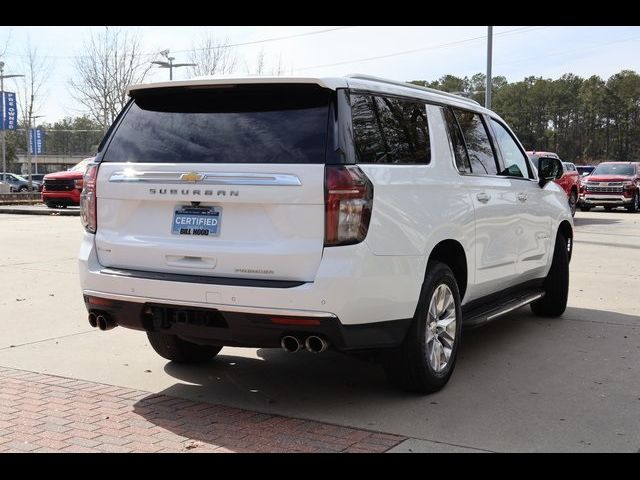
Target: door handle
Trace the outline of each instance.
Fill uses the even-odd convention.
[[[491,198],[491,196],[483,192],[476,194],[476,196],[477,200],[483,203],[487,203]]]
[[[522,202],[526,202],[527,198],[527,194],[525,193],[518,193],[517,195],[517,199]]]

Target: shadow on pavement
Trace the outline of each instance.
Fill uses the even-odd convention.
[[[505,416],[495,399],[511,398],[522,406],[516,423],[530,410],[535,411],[539,408],[538,393],[557,396],[571,403],[576,387],[611,374],[593,345],[601,335],[610,334],[612,329],[640,326],[640,317],[612,312],[571,307],[561,319],[535,318],[525,306],[479,329],[464,331],[455,372],[449,384],[440,392],[423,396],[398,391],[387,385],[382,368],[377,363],[332,352],[315,355],[305,352],[292,354],[275,349],[248,350],[258,356],[242,356],[241,349],[223,349],[216,359],[203,365],[191,366],[167,363],[164,368],[166,373],[179,381],[159,394],[246,409],[264,413],[311,419],[360,428],[406,434],[418,429],[430,438],[446,436],[446,429],[437,433],[437,425],[453,415],[462,415],[469,424]],[[181,412],[169,409],[158,412],[147,408],[138,412],[148,420],[170,430],[181,418]],[[585,363],[580,368],[581,378],[577,379],[575,372],[557,368],[563,358],[579,356]],[[626,343],[640,341],[640,332],[616,330]],[[629,350],[627,359],[634,363],[638,352]]]
[[[622,220],[613,218],[587,218],[578,216],[574,216],[574,224],[576,227],[590,225],[610,225],[618,223],[621,223]]]
[[[320,401],[349,403],[350,399],[366,398],[390,401],[428,399],[430,395],[422,396],[399,391],[388,385],[381,365],[372,359],[367,360],[330,351],[320,354],[313,354],[306,352],[288,353],[278,349],[257,349],[257,358],[231,354],[240,350],[224,348],[216,358],[206,364],[196,365],[185,365],[169,362],[163,367],[166,373],[180,381],[162,393],[169,395],[197,399],[214,398],[230,405],[249,404],[260,410],[268,410],[282,402],[302,407],[308,402],[316,403]],[[640,317],[636,316],[606,311],[569,307],[561,318],[540,318],[532,315],[527,306],[477,329],[464,330],[453,380],[466,376],[483,375],[483,361],[517,342],[529,343],[536,342],[538,336],[546,337],[565,327],[568,322],[580,322],[627,326],[640,326]],[[444,390],[434,395],[445,395],[452,382]]]

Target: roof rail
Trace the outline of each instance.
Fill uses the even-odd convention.
[[[395,85],[414,89],[421,90],[440,95],[481,106],[478,102],[472,99],[435,89],[421,86],[405,82],[391,80],[374,76],[362,74],[352,74],[345,76],[348,78],[367,80]]]

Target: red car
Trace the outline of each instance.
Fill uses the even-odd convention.
[[[44,183],[41,196],[43,202],[50,208],[60,207],[65,208],[70,205],[80,205],[80,194],[82,190],[83,182],[83,177],[87,164],[94,159],[89,158],[83,160],[67,171],[51,173],[44,176]]]
[[[563,173],[562,177],[554,181],[563,188],[567,196],[572,216],[574,216],[579,199],[579,194],[581,190],[581,177],[575,165],[569,162],[562,162],[563,166]],[[550,157],[560,159],[556,153],[550,152],[542,152],[531,151],[526,152],[531,160],[537,165],[537,159],[543,157]]]
[[[640,211],[640,162],[604,162],[599,164],[589,176],[583,179],[583,186],[580,197],[581,211],[588,211],[595,206],[603,206],[606,211],[623,205],[630,213]]]

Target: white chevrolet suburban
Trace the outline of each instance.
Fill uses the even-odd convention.
[[[79,256],[82,290],[90,324],[105,331],[118,326],[145,331],[155,352],[174,362],[206,362],[225,346],[276,347],[289,351],[374,353],[382,362],[390,382],[410,391],[432,392],[444,387],[454,369],[463,326],[472,328],[529,303],[536,315],[555,317],[565,312],[574,226],[564,191],[552,181],[563,173],[559,159],[545,158],[533,166],[512,131],[499,116],[468,99],[417,86],[361,75],[336,78],[268,78],[202,79],[133,86],[128,92],[131,98],[102,141],[94,163],[86,171],[81,201],[84,236]]]

